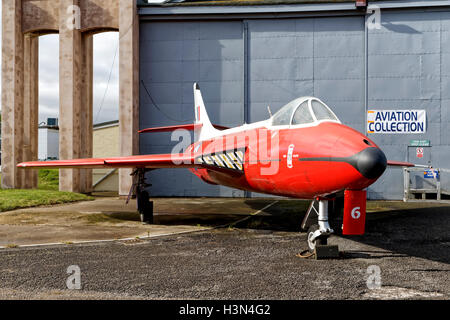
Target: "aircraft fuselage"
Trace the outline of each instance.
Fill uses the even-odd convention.
[[[315,125],[296,128],[285,126],[277,127],[265,126],[263,122],[228,130],[222,131],[222,135],[203,141],[196,142],[188,148],[187,152],[194,152],[196,161],[205,163],[206,168],[190,168],[192,172],[205,182],[227,186],[239,189],[262,193],[306,199],[326,196],[347,189],[361,190],[375,182],[385,170],[387,162],[384,154],[374,142],[354,129],[339,123],[326,121]]]

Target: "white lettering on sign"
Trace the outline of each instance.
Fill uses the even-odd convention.
[[[291,145],[289,145],[287,157],[287,166],[288,168],[292,168],[293,166],[292,162],[294,146],[292,143]]]
[[[367,133],[382,133],[387,134],[391,133],[395,134],[410,133],[426,133],[426,110],[368,110],[367,119]]]
[[[360,207],[356,207],[352,209],[351,214],[352,218],[357,219],[359,219],[360,215],[361,217]]]

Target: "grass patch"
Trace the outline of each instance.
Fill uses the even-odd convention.
[[[116,213],[107,214],[101,213],[96,213],[82,216],[79,218],[89,224],[94,224],[105,223],[118,224],[126,222],[133,221],[140,222],[140,216],[133,212],[120,212]]]
[[[38,189],[45,190],[52,190],[57,191],[59,188],[59,169],[40,169],[38,175]]]
[[[38,176],[38,189],[0,189],[0,212],[21,208],[43,205],[51,205],[77,201],[92,200],[95,198],[82,194],[69,192],[62,192],[58,191],[59,187],[59,169],[40,169]]]
[[[0,211],[4,211],[28,207],[43,205],[50,205],[76,201],[91,200],[94,198],[87,195],[69,192],[64,192],[48,190],[35,190],[13,189],[0,189]]]

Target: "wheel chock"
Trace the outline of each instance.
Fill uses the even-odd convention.
[[[147,203],[145,207],[140,213],[141,223],[144,224],[153,224],[153,201],[149,201],[148,204]]]
[[[314,251],[315,255],[314,255],[316,260],[327,259],[334,259],[339,258],[339,250],[337,245],[316,245]]]

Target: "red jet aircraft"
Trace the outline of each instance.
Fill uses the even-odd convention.
[[[196,120],[194,124],[144,129],[139,133],[171,131],[182,129],[194,131],[194,142],[187,147],[183,153],[143,155],[125,157],[23,162],[17,165],[21,168],[40,168],[44,167],[67,168],[133,168],[135,180],[131,193],[135,192],[137,197],[138,210],[145,221],[152,222],[153,212],[145,182],[145,171],[162,168],[187,168],[206,183],[222,185],[243,190],[302,199],[313,199],[319,201],[318,224],[311,227],[308,232],[308,244],[310,250],[314,250],[316,243],[324,244],[333,231],[328,222],[328,202],[333,200],[344,191],[344,205],[343,234],[363,234],[365,223],[366,188],[372,184],[383,174],[387,165],[400,166],[414,166],[408,163],[387,161],[384,153],[373,141],[359,132],[341,123],[334,113],[319,99],[312,97],[301,97],[287,104],[267,120],[228,129],[213,125],[209,120],[198,84],[194,84],[195,116]],[[311,212],[314,200],[307,215]]]

